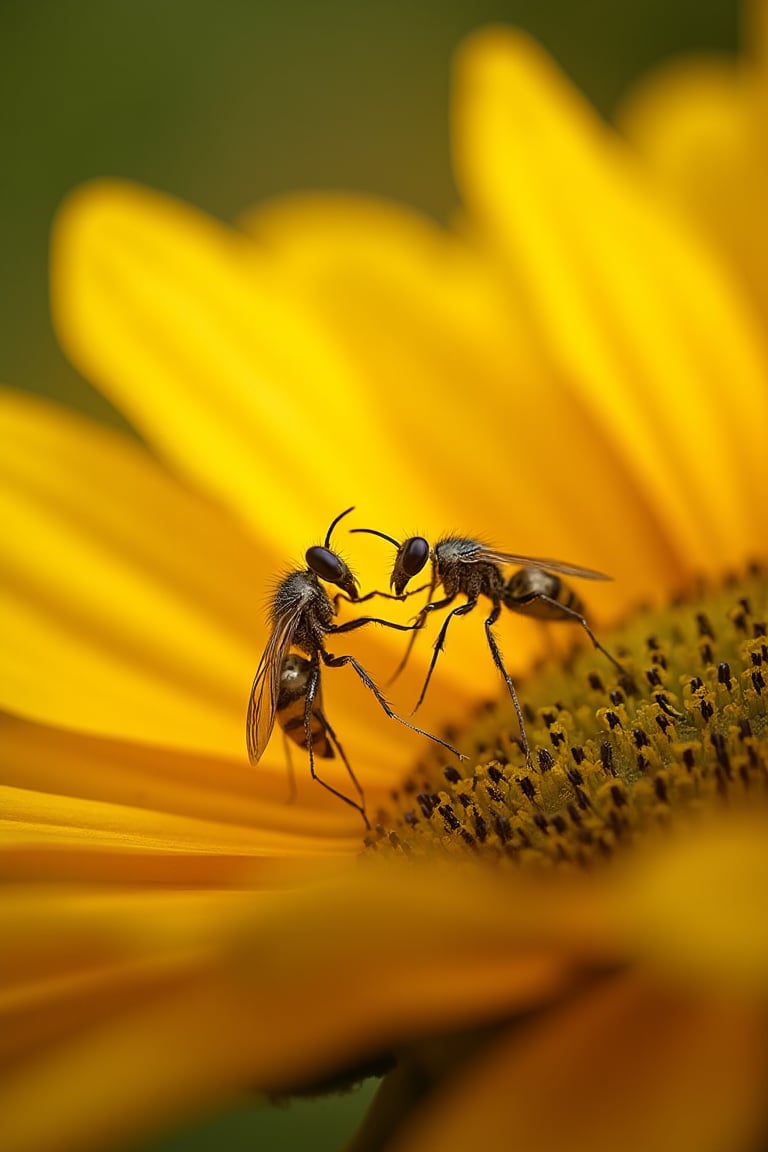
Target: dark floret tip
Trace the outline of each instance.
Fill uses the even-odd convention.
[[[586,866],[620,852],[653,827],[749,793],[750,803],[768,790],[768,644],[765,638],[768,615],[768,582],[761,568],[727,587],[705,590],[698,605],[682,597],[666,612],[647,610],[614,636],[600,636],[610,651],[620,652],[623,669],[596,667],[601,655],[585,647],[565,666],[548,665],[535,678],[518,685],[532,755],[527,762],[522,750],[516,718],[506,698],[477,708],[471,728],[455,737],[463,747],[475,749],[468,763],[447,765],[444,757],[427,757],[393,793],[391,810],[382,814],[370,841],[378,850],[413,856],[433,852],[470,853],[505,863]]]

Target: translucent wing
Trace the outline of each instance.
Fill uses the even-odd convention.
[[[595,580],[611,580],[611,577],[603,573],[550,558],[535,558],[498,551],[484,544],[480,543],[475,551],[461,558],[464,563],[488,562],[503,565],[511,565],[541,570],[579,578]]]
[[[278,618],[260,661],[251,690],[246,723],[246,739],[250,763],[256,765],[264,753],[274,726],[280,683],[280,677],[283,660],[289,650],[303,606],[301,602]]]

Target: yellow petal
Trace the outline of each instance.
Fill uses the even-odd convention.
[[[157,964],[159,969],[176,956],[187,963],[190,957],[208,957],[225,936],[259,902],[275,901],[275,893],[257,893],[255,889],[238,892],[132,887],[101,885],[62,885],[51,879],[47,884],[6,884],[0,914],[4,943],[0,962],[3,980],[3,1006],[5,1010],[26,999],[18,990],[35,988],[59,978],[94,975],[122,967]]]
[[[308,302],[367,379],[379,407],[375,426],[390,429],[413,467],[423,467],[416,506],[412,492],[398,503],[400,476],[388,474],[382,489],[391,505],[382,521],[362,521],[402,538],[417,531],[435,537],[450,529],[494,540],[500,547],[532,554],[554,554],[605,569],[616,577],[614,584],[589,589],[589,614],[597,620],[631,601],[664,576],[668,582],[679,569],[643,492],[633,486],[616,452],[577,397],[565,396],[526,333],[525,314],[484,253],[412,212],[361,197],[303,195],[284,199],[251,212],[246,222],[258,242],[270,253],[293,290]],[[429,694],[419,718],[429,729],[457,707],[445,694],[460,687],[457,676],[471,666],[473,695],[496,694],[500,685],[477,612],[470,620],[452,625],[446,654],[439,661],[435,684],[443,699]],[[539,626],[506,616],[498,623],[508,667],[520,673],[547,639]],[[430,642],[419,636],[410,670],[393,688],[395,702],[407,711],[420,692]],[[391,548],[358,535],[355,552],[379,588],[386,585],[392,558]],[[429,622],[429,640],[436,634],[437,622]]]
[[[6,708],[64,727],[223,756],[246,764],[244,728],[249,689],[267,634],[267,597],[285,563],[263,540],[251,540],[224,512],[175,482],[142,447],[126,437],[43,402],[8,391],[0,394],[0,430],[6,447],[0,469],[0,507],[6,529],[0,548],[4,579],[0,602],[4,632],[0,667],[0,700]],[[391,781],[393,768],[417,754],[421,742],[393,723],[381,723],[381,714],[362,686],[349,689],[354,673],[339,670],[325,676],[327,709],[363,779]],[[395,638],[381,629],[354,647],[361,661],[383,671],[395,666]],[[278,735],[272,742],[259,769],[285,774],[285,755]],[[373,744],[368,736],[373,724],[382,736]]]
[[[453,530],[490,539],[502,548],[531,555],[552,554],[607,570],[616,577],[615,587],[591,596],[599,617],[601,605],[624,606],[662,576],[669,581],[679,569],[676,551],[663,536],[657,514],[626,469],[621,456],[579,394],[565,389],[530,330],[524,287],[505,281],[488,252],[406,210],[359,198],[307,195],[281,200],[251,213],[246,222],[260,244],[270,251],[296,292],[305,297],[368,380],[379,405],[376,427],[388,429],[423,475],[419,478],[418,521],[405,517],[413,496],[398,506],[398,476],[386,476],[392,509],[378,526],[400,538],[416,530],[432,537]],[[514,652],[531,650],[534,641],[526,632],[515,633]],[[459,659],[477,661],[464,646]]]
[[[758,802],[752,812],[718,813],[717,821],[705,821],[699,828],[671,839],[668,843],[647,845],[616,878],[613,913],[617,935],[643,962],[662,968],[688,986],[721,987],[736,995],[768,991],[768,815]]]
[[[116,884],[275,887],[304,878],[360,851],[365,830],[360,815],[310,779],[308,770],[297,772],[295,801],[291,802],[286,772],[253,771],[243,763],[72,733],[8,717],[0,717],[0,876],[14,880],[45,881],[54,876],[61,882]],[[369,783],[366,798],[372,817],[387,795],[392,782],[388,780],[379,788]],[[323,778],[351,794],[350,783],[342,768],[322,768]]]
[[[255,894],[174,890],[127,888],[61,885],[60,879],[46,885],[5,885],[0,917],[4,943],[0,964],[2,993],[0,997],[0,1051],[5,1066],[25,1053],[83,1031],[126,1009],[125,997],[136,1003],[168,990],[169,984],[210,963],[235,919],[253,906]]]
[[[509,278],[525,287],[530,319],[548,352],[563,391],[576,390],[646,496],[682,567],[718,568],[762,547],[768,521],[768,503],[764,495],[765,430],[768,424],[765,354],[737,290],[685,222],[645,185],[631,158],[534,44],[518,34],[494,29],[472,39],[460,59],[456,113],[457,172],[470,209],[506,260]]]
[[[392,1147],[392,1152],[460,1152],[469,1147],[538,1149],[542,1152],[646,1152],[650,1148],[665,1152],[748,1152],[760,1129],[768,1055],[761,1018],[723,1004],[671,998],[638,975],[627,974],[600,982],[527,1024],[518,1025],[432,1100]]]
[[[363,828],[359,815],[310,780],[308,771],[297,771],[295,802],[289,803],[289,781],[285,772],[253,771],[239,762],[77,734],[0,716],[0,786],[17,795],[17,808],[2,807],[3,833],[0,837],[0,868],[23,865],[41,870],[47,858],[53,872],[74,878],[75,861],[98,856],[95,830],[130,840],[146,814],[157,823],[157,842],[137,838],[135,846],[150,860],[143,868],[158,868],[166,874],[181,866],[180,856],[170,863],[162,857],[180,851],[173,834],[174,821],[181,817],[205,839],[218,827],[222,856],[233,857],[244,849],[246,856],[286,856],[359,850]],[[24,803],[30,819],[36,808],[37,836],[28,828],[24,836],[29,850],[22,854],[12,847]],[[129,855],[113,862],[110,875],[123,864],[137,879],[142,863]],[[373,811],[385,795],[372,786],[367,797]],[[81,856],[69,852],[64,860],[60,839],[69,835],[71,849],[83,850]],[[331,779],[343,786],[341,774],[329,772]],[[221,867],[210,859],[204,867]],[[248,874],[242,860],[239,873]],[[231,869],[234,859],[220,866]]]
[[[350,855],[356,845],[352,838],[334,840],[317,830],[299,836],[295,832],[174,816],[141,808],[0,787],[3,814],[0,818],[0,875],[16,880],[52,876],[79,882],[98,879],[142,884],[169,883],[219,887],[255,885],[278,881],[283,861],[303,857],[316,868],[320,858]],[[358,848],[362,840],[362,826],[358,823]],[[259,866],[262,858],[269,862],[266,870]],[[288,866],[287,875],[298,870]]]
[[[488,263],[458,238],[413,211],[382,201],[355,196],[306,194],[282,198],[250,212],[244,222],[262,249],[272,256],[286,282],[314,310],[367,382],[376,411],[376,428],[399,446],[408,466],[418,472],[418,526],[440,530],[447,506],[457,519],[484,532],[497,527],[508,511],[505,489],[497,483],[483,453],[475,453],[472,485],[466,484],[467,446],[484,443],[488,458],[495,447],[496,429],[487,412],[498,400],[500,380],[514,368],[521,378],[532,370],[530,345],[519,315],[510,309]],[[391,490],[390,518],[411,512],[398,470],[392,467],[381,483]],[[434,484],[437,462],[441,462],[439,487]],[[401,531],[396,519],[390,529]]]
[[[138,444],[119,434],[43,402],[5,391],[0,397],[0,432],[5,446],[0,470],[3,531],[3,636],[0,690],[4,706],[63,725],[177,746],[238,754],[243,746],[243,723],[248,689],[265,631],[260,595],[253,593],[274,563],[263,544],[257,547],[221,512],[174,482]]]
[[[768,87],[768,67],[762,79],[745,63],[740,66],[731,61],[700,59],[671,65],[651,75],[634,90],[618,111],[617,122],[665,192],[677,198],[683,210],[704,230],[710,243],[720,246],[723,255],[731,261],[734,273],[745,280],[764,321],[768,319],[768,238],[764,224],[764,207],[768,191],[768,165],[763,144],[768,123],[768,99],[760,90]]]
[[[351,372],[343,357],[267,260],[260,260],[247,238],[170,199],[126,184],[96,184],[79,191],[61,211],[54,236],[52,282],[54,316],[63,345],[80,369],[118,405],[170,462],[233,507],[256,528],[257,536],[283,556],[323,532],[331,517],[352,502],[376,514],[383,505],[382,486],[397,458],[405,489],[409,462],[377,426],[368,382]]]
[[[116,932],[158,956],[176,941],[180,952],[198,945],[198,961],[180,965],[175,985],[139,1004],[133,994],[127,1012],[114,1011],[7,1075],[0,1097],[5,1133],[13,1132],[16,1150],[102,1147],[119,1133],[123,1139],[197,1107],[204,1108],[242,1089],[283,1089],[384,1050],[404,1037],[444,1024],[446,1003],[453,1023],[463,1022],[546,1001],[570,979],[576,965],[601,948],[590,927],[589,908],[571,893],[552,894],[547,913],[524,896],[525,887],[487,879],[487,899],[477,901],[476,877],[438,872],[430,878],[415,870],[369,869],[270,901],[228,901],[213,915],[210,897],[189,896],[164,923],[159,918],[164,902],[143,896],[132,915],[130,894],[118,902],[57,909],[53,902],[47,916],[31,915],[31,924],[50,955],[61,940],[77,955],[104,955]],[[49,1103],[45,1110],[30,1106],[42,1097]]]
[[[354,500],[365,523],[388,524],[393,508],[411,506],[414,493],[433,489],[434,461],[419,451],[404,452],[402,425],[380,421],[381,398],[372,386],[367,364],[352,365],[346,349],[339,349],[269,260],[259,258],[247,239],[164,197],[123,185],[99,185],[80,191],[62,212],[54,240],[53,301],[61,337],[72,358],[136,423],[143,433],[174,464],[245,515],[265,549],[281,559],[254,582],[257,593],[308,544],[321,538],[332,516]],[[364,665],[392,669],[402,649],[401,637],[383,629],[361,635],[355,650]],[[369,588],[385,582],[370,574],[353,562]],[[407,736],[392,729],[393,746],[405,750]]]

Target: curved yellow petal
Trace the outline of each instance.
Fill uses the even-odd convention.
[[[553,554],[609,571],[616,577],[616,587],[594,598],[598,613],[627,604],[660,578],[669,581],[681,566],[644,491],[634,482],[616,448],[577,393],[565,388],[530,328],[524,289],[504,278],[490,253],[406,210],[353,196],[294,196],[250,213],[247,222],[254,236],[273,256],[294,288],[304,296],[367,378],[379,404],[377,426],[387,428],[414,465],[422,468],[415,521],[410,511],[414,495],[399,496],[403,479],[393,473],[385,479],[392,508],[380,527],[400,538],[415,531],[434,537],[451,530],[488,538],[504,549],[534,555]],[[521,649],[530,650],[531,640],[523,634]]]
[[[0,392],[0,429],[5,447],[0,470],[0,503],[5,531],[0,551],[3,578],[0,605],[4,630],[0,669],[0,701],[8,709],[58,725],[131,740],[227,757],[246,765],[244,727],[250,685],[268,635],[266,603],[286,559],[272,553],[266,541],[252,539],[222,510],[176,482],[137,442],[47,403],[7,391]],[[387,781],[421,749],[420,741],[383,718],[351,671],[329,671],[324,678],[328,713],[365,780],[365,769]],[[401,634],[371,629],[351,647],[361,661],[382,673],[395,667]],[[285,775],[285,755],[278,732],[265,755],[262,768]],[[348,651],[346,636],[334,645],[337,653]],[[373,744],[368,736],[374,725],[382,736]],[[415,664],[424,667],[418,651]]]
[[[178,816],[139,807],[4,787],[0,787],[0,873],[17,881],[43,872],[42,861],[47,859],[51,873],[72,881],[74,862],[81,880],[116,874],[104,861],[129,862],[125,872],[137,883],[169,882],[174,874],[178,883],[218,886],[247,886],[259,878],[258,862],[261,858],[278,862],[266,873],[275,880],[282,860],[302,857],[313,862],[324,856],[344,857],[355,850],[355,840],[323,836],[320,828],[300,835],[290,830],[280,830],[271,812],[272,824],[263,827]],[[357,848],[362,842],[362,828],[359,824]]]
[[[649,844],[640,849],[617,879],[613,911],[616,936],[646,964],[662,969],[688,987],[725,990],[734,995],[768,995],[768,812],[760,801],[754,801],[751,812],[719,813],[716,821],[711,818],[690,834],[673,837],[665,844]]]
[[[644,181],[635,163],[537,47],[521,35],[495,28],[470,40],[459,60],[455,128],[458,174],[470,211],[477,217],[483,234],[505,260],[509,279],[525,288],[529,320],[539,334],[562,390],[577,393],[623,461],[624,468],[641,487],[683,569],[712,570],[762,548],[768,519],[764,480],[765,430],[768,426],[768,395],[765,351],[738,290],[686,223]]]
[[[187,965],[192,957],[207,957],[245,916],[252,917],[254,906],[275,901],[276,893],[260,893],[254,889],[233,892],[198,889],[118,886],[94,883],[64,886],[51,877],[47,883],[6,883],[0,913],[4,944],[0,960],[4,1011],[32,1000],[32,989],[43,990],[57,978],[92,977],[131,965],[156,964],[163,971],[175,957]]]
[[[287,291],[279,272],[244,236],[167,197],[125,184],[103,183],[79,190],[61,210],[54,234],[51,282],[54,316],[62,344],[79,368],[116,403],[169,461],[241,514],[256,530],[257,537],[282,555],[290,555],[297,541],[316,538],[340,510],[354,502],[375,516],[380,510],[382,485],[396,459],[407,473],[408,461],[377,425],[368,381],[352,372],[344,357],[294,294]]]
[[[112,888],[98,877],[92,885],[63,885],[60,877],[45,884],[5,884],[0,920],[4,943],[0,963],[0,1059],[6,1072],[26,1059],[36,1060],[47,1046],[65,1042],[113,1017],[172,991],[179,981],[212,964],[222,938],[232,931],[232,923],[259,900],[274,899],[266,894],[182,889],[185,878],[181,872],[174,888]]]
[[[460,1152],[469,1147],[542,1149],[551,1152],[610,1152],[618,1148],[639,1152],[652,1148],[665,1152],[749,1152],[761,1128],[768,1055],[762,1018],[740,1007],[706,1000],[699,1002],[671,997],[632,972],[588,988],[530,1022],[516,1025],[443,1091],[439,1091],[401,1137],[392,1142],[392,1152]]]
[[[371,868],[272,900],[228,900],[217,914],[209,915],[211,897],[187,897],[179,909],[180,932],[157,922],[164,902],[144,897],[135,910],[149,916],[145,937],[155,950],[176,939],[186,946],[203,943],[197,956],[179,964],[175,985],[94,1021],[6,1075],[0,1095],[5,1134],[13,1133],[16,1152],[66,1147],[102,1147],[118,1134],[139,1133],[189,1110],[190,1100],[203,1108],[243,1090],[281,1090],[385,1050],[401,1038],[443,1021],[447,1001],[454,1021],[460,1022],[545,1001],[570,980],[574,965],[597,950],[578,899],[554,897],[544,921],[516,883],[500,885],[488,876],[488,902],[477,900],[475,881],[454,872],[456,884],[447,884],[447,875]],[[33,919],[39,937],[47,928],[47,952],[62,938],[73,946],[94,935],[97,950],[116,933],[142,932],[125,900],[99,908],[97,897],[94,916],[86,903]],[[43,1110],[29,1106],[42,1093],[50,1106]],[[122,904],[127,913],[123,926],[116,914]]]
[[[233,844],[238,828],[247,827],[251,853],[258,854],[260,829],[268,835],[294,836],[296,851],[349,837],[349,850],[359,848],[362,829],[359,817],[311,781],[308,770],[295,771],[296,800],[290,803],[290,783],[286,771],[252,770],[240,761],[79,734],[6,716],[0,716],[0,785],[86,805],[93,802],[117,810],[143,808],[159,816],[178,817],[233,826]],[[371,786],[368,801],[373,808],[387,794]],[[340,773],[329,772],[334,783],[344,784]],[[128,830],[131,826],[131,817],[124,818]]]
[[[412,503],[414,494],[434,489],[434,460],[404,449],[402,423],[381,420],[381,403],[367,363],[355,364],[284,282],[280,269],[242,236],[165,197],[123,185],[99,185],[80,191],[62,211],[54,242],[53,301],[63,343],[80,367],[122,407],[166,457],[245,515],[265,548],[295,564],[298,550],[321,538],[332,516],[355,500],[360,524],[387,525],[394,506]],[[393,668],[402,649],[401,638],[384,629],[360,635],[355,650],[363,664]],[[349,556],[367,588],[375,585],[377,568],[358,564],[355,555],[383,555],[356,542],[354,552],[344,541],[345,524],[334,541]],[[403,734],[395,733],[395,746],[405,747]],[[413,392],[409,402],[422,408]]]
[[[11,392],[0,393],[0,432],[4,446],[0,475],[0,504],[4,530],[1,547],[3,640],[0,691],[5,707],[66,726],[188,748],[236,754],[243,748],[243,720],[248,688],[266,631],[260,583],[275,564],[264,543],[251,542],[222,512],[175,482],[137,442],[52,405]]]
[[[5,716],[0,719],[0,874],[7,879],[45,880],[55,875],[60,881],[215,886],[274,886],[312,874],[323,859],[329,863],[361,851],[365,829],[359,813],[315,782],[304,765],[296,771],[294,799],[286,771],[253,770],[241,762],[72,733]],[[391,764],[378,785],[365,776],[367,805],[372,819],[387,796],[400,766]],[[350,796],[355,793],[343,768],[333,762],[318,768],[322,778]]]
[[[764,322],[768,319],[768,241],[764,221],[764,207],[768,193],[768,164],[764,144],[768,122],[768,99],[760,89],[768,87],[768,79],[756,75],[749,64],[717,59],[698,59],[668,66],[642,81],[624,102],[617,115],[618,125],[666,193],[675,196],[688,216],[705,230],[709,241],[719,246],[724,256],[731,261],[734,273],[745,280]]]

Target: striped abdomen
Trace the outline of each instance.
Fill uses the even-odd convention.
[[[573,614],[583,617],[584,611],[583,603],[576,593],[557,575],[542,570],[530,568],[522,568],[511,576],[504,588],[503,602],[506,607],[517,613],[544,620],[556,620],[573,619]]]

